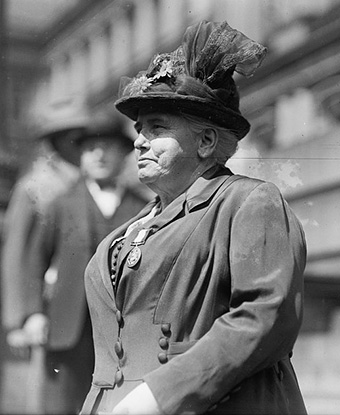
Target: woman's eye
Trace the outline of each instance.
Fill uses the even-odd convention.
[[[164,126],[159,124],[155,124],[153,127],[153,130],[160,130],[166,128]]]

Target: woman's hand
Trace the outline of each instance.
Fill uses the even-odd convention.
[[[133,390],[121,401],[115,406],[112,412],[113,415],[161,415],[159,407],[151,391],[146,383],[142,383]]]

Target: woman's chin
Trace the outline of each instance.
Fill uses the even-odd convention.
[[[152,176],[142,173],[144,172],[139,172],[138,174],[138,178],[140,182],[147,185],[148,184],[150,184],[154,182],[154,178]]]

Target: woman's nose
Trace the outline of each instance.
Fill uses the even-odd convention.
[[[101,147],[96,147],[93,152],[96,157],[98,158],[102,158],[105,154],[105,149]]]
[[[149,148],[150,146],[150,141],[141,133],[139,133],[137,138],[134,142],[134,145],[135,149],[140,150],[144,148]]]

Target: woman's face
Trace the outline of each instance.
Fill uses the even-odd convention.
[[[157,193],[165,193],[171,195],[176,196],[186,189],[192,182],[200,162],[197,151],[198,143],[194,133],[189,129],[187,121],[176,115],[155,112],[151,113],[146,113],[140,112],[135,128],[138,134],[135,144],[137,159],[139,179]]]
[[[95,181],[100,181],[115,178],[119,173],[123,165],[126,154],[126,151],[118,141],[111,138],[100,138],[96,137],[86,139],[81,145],[81,170],[86,177]]]

